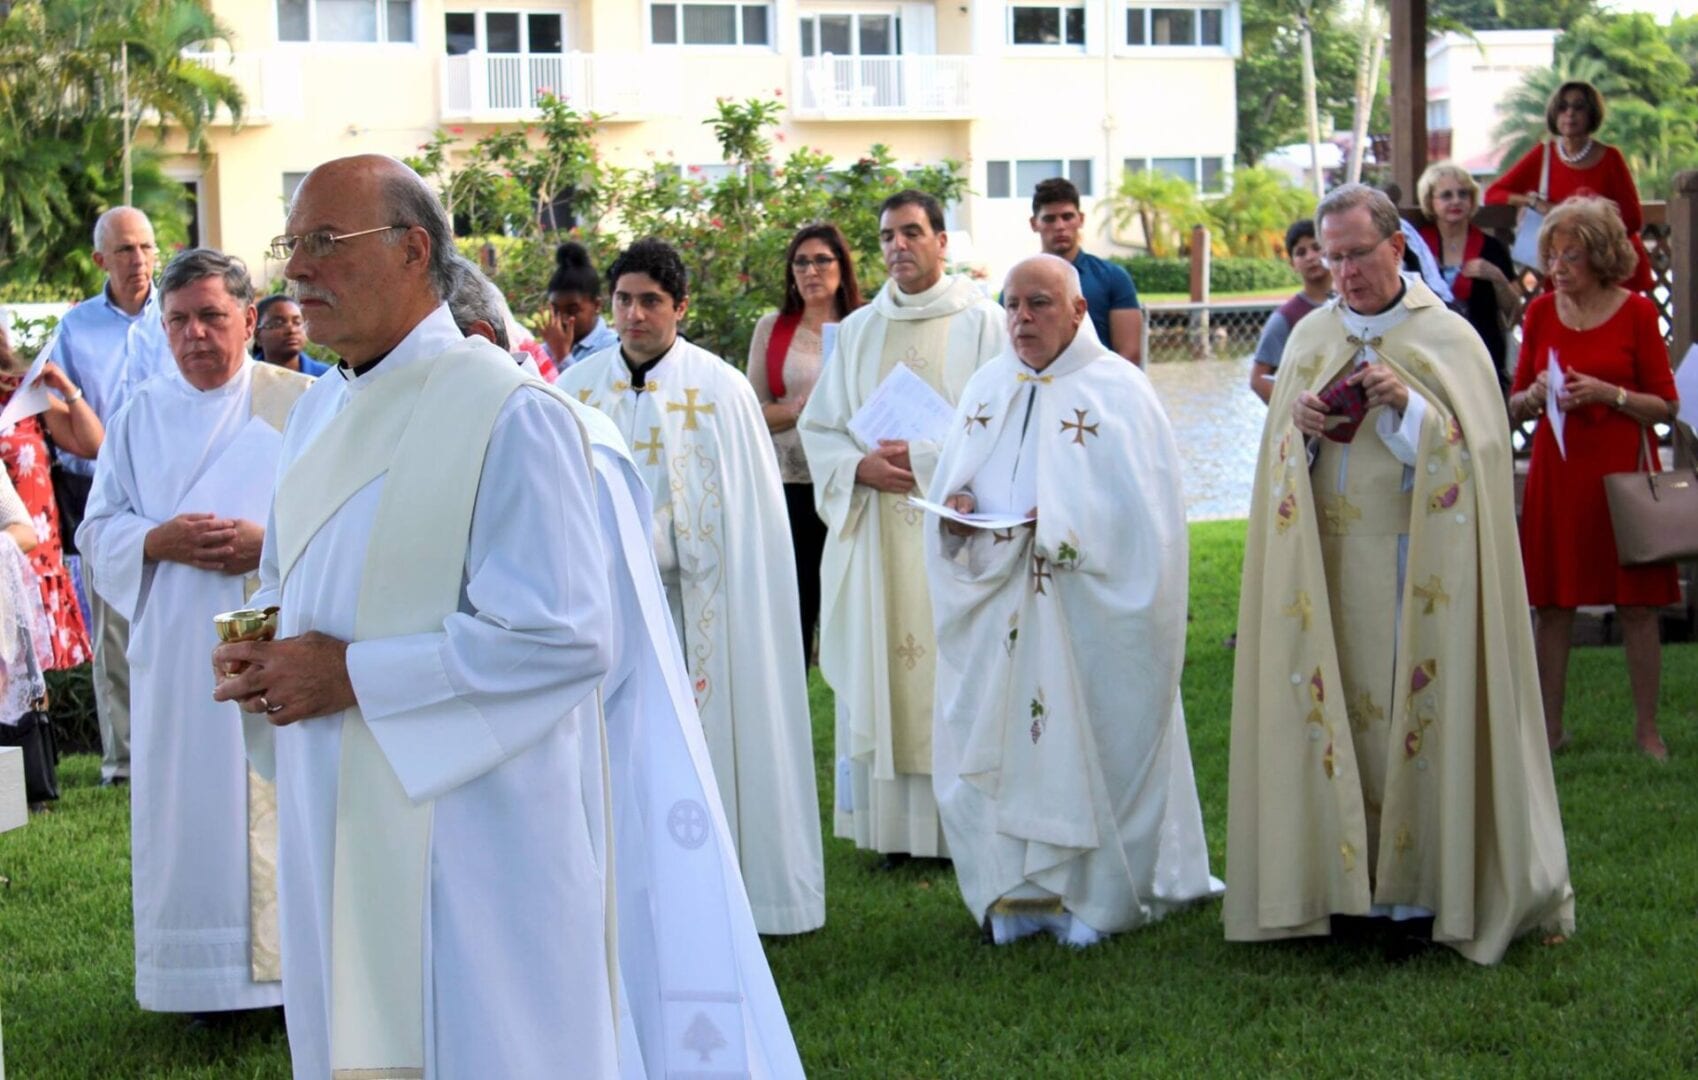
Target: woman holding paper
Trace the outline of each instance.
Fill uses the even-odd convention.
[[[57,508],[52,485],[50,452],[43,435],[43,424],[56,445],[78,456],[93,458],[104,440],[104,425],[60,367],[47,361],[36,376],[35,385],[49,390],[44,411],[19,418],[0,430],[0,459],[32,519],[38,542],[28,554],[39,583],[43,605],[52,624],[52,653],[39,658],[44,669],[63,669],[90,661],[93,653],[72,581],[64,563]],[[13,352],[4,330],[0,326],[0,411],[20,392],[29,367]]]
[[[1484,204],[1529,207],[1541,215],[1575,195],[1599,196],[1615,202],[1637,259],[1621,282],[1627,289],[1648,293],[1653,285],[1648,258],[1640,237],[1644,225],[1641,205],[1632,175],[1620,150],[1593,138],[1605,119],[1605,106],[1600,92],[1587,81],[1564,82],[1548,101],[1545,117],[1551,139],[1540,142],[1486,189]]]
[[[747,373],[763,411],[779,461],[796,560],[805,656],[811,660],[820,603],[819,570],[827,529],[816,514],[812,483],[796,423],[824,364],[824,326],[837,323],[862,304],[848,245],[835,224],[818,223],[802,227],[791,240],[785,259],[785,290],[782,308],[759,319],[751,341]]]
[[[1548,739],[1554,752],[1570,741],[1562,721],[1566,676],[1575,608],[1582,605],[1615,604],[1621,624],[1636,714],[1636,739],[1641,750],[1659,761],[1668,757],[1655,720],[1660,676],[1660,645],[1657,609],[1679,599],[1674,565],[1632,568],[1620,566],[1603,483],[1605,474],[1635,471],[1643,439],[1651,439],[1651,467],[1658,465],[1650,425],[1672,421],[1679,407],[1667,351],[1654,302],[1621,286],[1632,272],[1636,256],[1616,208],[1606,200],[1576,198],[1554,209],[1545,221],[1538,244],[1554,290],[1528,305],[1518,366],[1510,400],[1510,416],[1518,422],[1543,416],[1534,440],[1520,529],[1529,600],[1537,611],[1535,639]],[[1551,394],[1553,365],[1560,373],[1560,393]],[[1561,445],[1550,409],[1561,418]]]

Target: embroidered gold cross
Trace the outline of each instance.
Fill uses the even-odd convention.
[[[1045,375],[1036,376],[1027,374],[1026,372],[1017,372],[1017,381],[1024,383],[1029,382],[1049,385],[1052,382],[1053,376]]]
[[[965,431],[971,432],[975,422],[981,426],[988,428],[988,423],[991,418],[985,411],[987,403],[979,402],[974,411],[978,414],[965,417],[964,422]]]
[[[924,370],[928,366],[928,362],[925,358],[920,356],[916,347],[910,346],[906,351],[902,361],[907,366],[916,371]]]
[[[1089,411],[1075,408],[1074,412],[1076,417],[1075,421],[1060,421],[1062,432],[1073,429],[1073,442],[1078,445],[1084,445],[1084,437],[1087,433],[1097,437],[1099,424],[1094,423],[1088,425],[1083,423]]]
[[[1371,722],[1384,719],[1384,711],[1374,703],[1368,691],[1363,690],[1347,701],[1347,714],[1353,730],[1365,731]]]
[[[1378,350],[1383,341],[1383,337],[1372,337],[1365,339],[1351,335],[1347,335],[1346,340],[1359,349],[1366,348],[1371,348]]]
[[[1341,493],[1331,497],[1323,511],[1323,515],[1327,520],[1330,529],[1335,533],[1342,534],[1346,532],[1351,521],[1361,520],[1362,512]]]
[[[1311,626],[1313,608],[1310,596],[1306,591],[1298,590],[1295,595],[1294,602],[1282,610],[1285,615],[1300,619],[1301,630],[1307,632]]]
[[[699,430],[697,412],[712,413],[716,410],[713,403],[697,403],[699,388],[692,387],[685,390],[686,403],[681,404],[670,401],[666,403],[666,412],[685,412],[686,416],[683,426],[683,430]]]
[[[599,406],[591,399],[593,392],[593,388],[585,388],[577,391],[578,400],[583,404],[587,405],[593,408]]]
[[[622,393],[633,388],[633,384],[626,380],[620,379],[613,382],[613,388],[617,393]],[[659,390],[659,386],[658,382],[651,380],[646,382],[640,389],[644,392],[652,393]]]
[[[637,451],[646,451],[648,456],[646,461],[648,465],[658,464],[658,454],[663,445],[658,438],[659,428],[651,425],[649,441],[645,443],[640,441],[633,444],[633,449]]]
[[[926,650],[916,642],[913,635],[909,632],[906,636],[905,643],[894,650],[895,654],[905,662],[906,668],[910,671],[914,670],[919,659],[925,655]]]
[[[1415,597],[1425,602],[1423,610],[1425,614],[1434,614],[1436,604],[1448,605],[1450,597],[1443,590],[1441,581],[1437,575],[1431,575],[1424,585],[1417,586],[1412,590]]]
[[[1355,867],[1355,848],[1347,841],[1342,841],[1339,846],[1340,853],[1344,871],[1348,873],[1353,871]]]
[[[1047,595],[1045,585],[1054,575],[1046,569],[1046,560],[1044,556],[1036,555],[1033,560],[1031,575],[1035,593],[1041,595]]]
[[[1393,847],[1400,861],[1406,853],[1413,848],[1413,840],[1407,824],[1402,824],[1396,833]]]

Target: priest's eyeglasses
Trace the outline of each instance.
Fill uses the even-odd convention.
[[[1381,238],[1378,242],[1363,248],[1347,252],[1322,252],[1322,261],[1331,268],[1342,268],[1349,265],[1358,265],[1377,249],[1391,239],[1389,235]]]
[[[322,258],[331,254],[337,243],[351,238],[409,228],[405,225],[393,224],[374,228],[337,235],[328,230],[321,230],[299,235],[278,235],[270,241],[269,254],[272,259],[285,260],[291,257],[297,247],[302,248],[309,257]]]

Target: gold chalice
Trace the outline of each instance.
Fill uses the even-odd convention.
[[[215,615],[213,620],[220,642],[229,643],[248,641],[269,641],[274,639],[278,631],[279,608],[275,605],[260,609],[240,609]],[[225,672],[226,678],[239,675],[246,664],[232,664],[227,667]]]

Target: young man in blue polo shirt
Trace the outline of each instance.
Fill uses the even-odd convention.
[[[1131,275],[1122,267],[1084,252],[1079,245],[1084,220],[1078,188],[1066,178],[1051,178],[1038,184],[1033,194],[1031,228],[1039,235],[1043,251],[1070,261],[1078,272],[1090,319],[1101,342],[1116,353],[1141,366],[1142,312]]]

